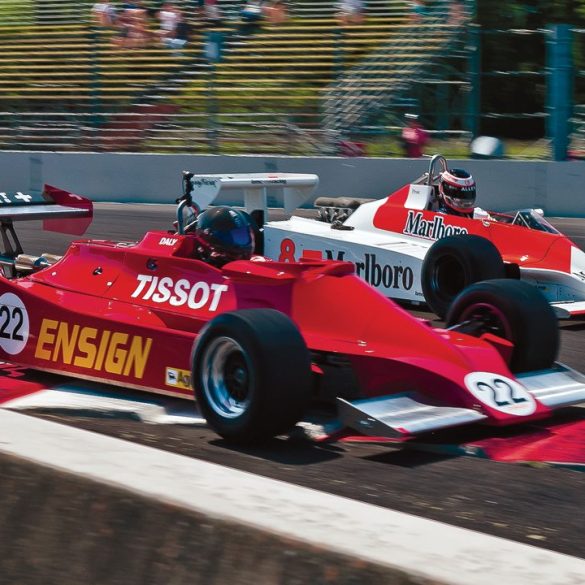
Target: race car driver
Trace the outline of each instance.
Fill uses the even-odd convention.
[[[473,217],[476,197],[476,184],[471,174],[462,169],[448,169],[441,172],[438,185],[435,192],[435,199],[431,204],[431,210],[463,217]]]
[[[228,262],[245,259],[251,259],[255,245],[254,229],[250,218],[247,213],[227,207],[215,207],[206,210],[198,215],[194,232],[197,239],[195,251],[198,258],[217,267],[221,267]]]

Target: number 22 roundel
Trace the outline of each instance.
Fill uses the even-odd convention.
[[[5,293],[0,296],[0,347],[8,354],[15,355],[21,352],[26,345],[29,334],[29,317],[25,306],[21,299],[13,293]]]
[[[506,414],[520,416],[528,416],[535,412],[537,405],[535,400],[531,394],[520,384],[514,380],[502,375],[486,372],[475,372],[465,376],[465,383],[470,392],[481,402],[492,409],[499,411]]]

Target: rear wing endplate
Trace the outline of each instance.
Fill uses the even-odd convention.
[[[230,190],[243,190],[245,210],[251,212],[258,210],[267,211],[267,190],[273,188],[281,188],[283,192],[283,205],[285,212],[290,214],[311,197],[319,182],[318,176],[314,174],[280,173],[263,173],[199,175],[188,173],[184,175],[188,183],[193,201],[202,209],[207,208],[222,192]]]
[[[43,229],[51,231],[80,235],[84,233],[91,222],[93,211],[93,205],[91,201],[85,198],[49,185],[45,185],[42,194],[33,195],[20,192],[9,193],[0,191],[0,223],[6,226],[15,221],[34,220],[43,220]]]

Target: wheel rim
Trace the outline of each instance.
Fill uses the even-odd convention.
[[[460,263],[453,256],[446,255],[439,258],[436,263],[432,274],[431,285],[433,292],[440,298],[446,301],[452,300],[466,286],[463,268]]]
[[[470,305],[462,311],[458,321],[464,323],[468,322],[473,324],[474,331],[479,335],[486,333],[491,333],[513,342],[512,329],[504,313],[497,307],[491,304],[485,302],[481,303],[478,302]]]
[[[239,343],[230,337],[220,337],[211,341],[204,350],[201,362],[201,379],[203,391],[210,407],[219,415],[225,418],[236,418],[242,415],[249,407],[251,399],[251,372],[245,352]]]

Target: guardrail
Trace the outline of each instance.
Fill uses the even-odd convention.
[[[173,203],[180,191],[182,170],[188,170],[200,173],[239,173],[264,172],[317,173],[321,180],[314,196],[344,196],[381,198],[422,175],[428,168],[428,159],[311,157],[239,156],[90,153],[0,152],[0,165],[3,169],[2,190],[40,191],[45,182],[89,197],[96,201],[147,203]],[[498,211],[519,208],[542,208],[548,216],[585,217],[585,200],[582,190],[585,179],[585,163],[579,162],[470,160],[450,159],[450,166],[468,169],[478,182],[478,205]],[[283,205],[277,190],[269,199],[269,206]],[[242,203],[235,200],[221,203]]]

